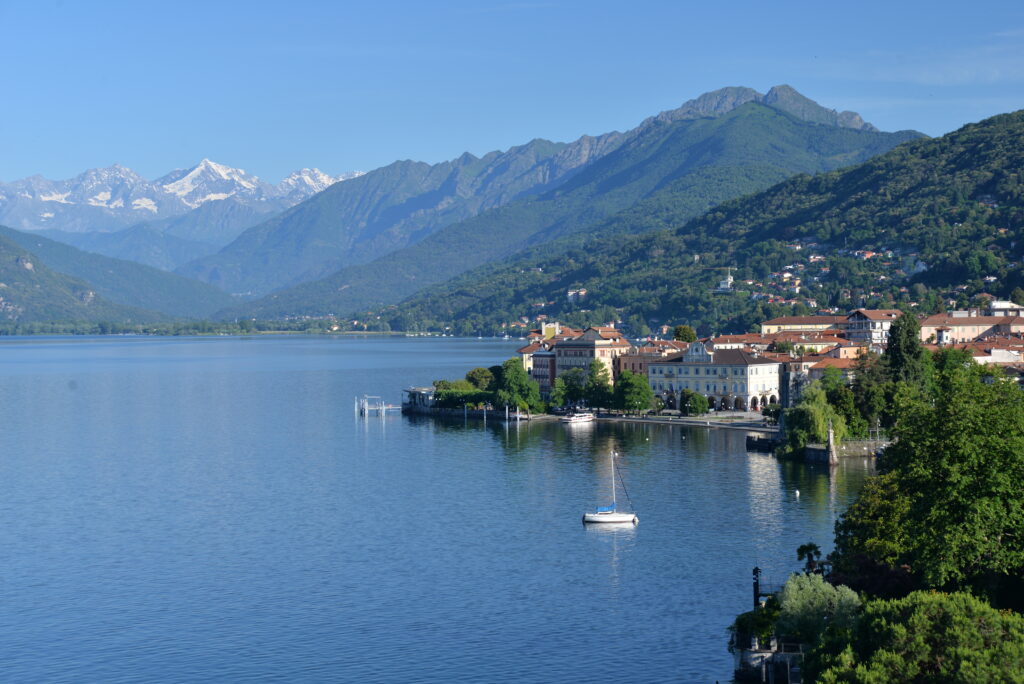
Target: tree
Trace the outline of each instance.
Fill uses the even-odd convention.
[[[580,368],[572,368],[561,374],[558,379],[562,380],[564,388],[564,399],[566,403],[573,404],[577,404],[583,400],[585,396],[585,389],[587,377],[586,372]]]
[[[881,423],[887,411],[889,388],[889,383],[879,357],[871,353],[864,353],[857,360],[854,372],[854,380],[851,388],[854,396],[854,405],[869,427],[877,425]]]
[[[910,498],[905,525],[911,565],[929,587],[970,587],[994,597],[1010,598],[1024,570],[1024,490],[1024,393],[1014,384],[977,365],[949,362],[956,356],[941,357],[934,402],[904,393],[898,397],[898,413],[893,444],[886,451],[883,470],[893,473],[896,487]]]
[[[539,412],[542,408],[538,384],[526,373],[520,358],[511,358],[503,363],[500,382],[497,393],[497,400],[498,404],[520,409],[527,409]]]
[[[922,387],[926,381],[929,357],[920,342],[920,324],[913,314],[905,313],[892,323],[886,348],[882,358],[891,380],[910,384],[916,387]]]
[[[595,358],[590,364],[588,375],[584,389],[584,398],[590,407],[609,407],[612,403],[612,389],[607,367]]]
[[[794,351],[795,349],[793,342],[784,340],[773,342],[772,347],[773,351],[779,353],[788,353]]]
[[[673,336],[674,340],[690,343],[694,342],[698,339],[695,331],[690,325],[676,325],[673,331]]]
[[[831,423],[836,444],[846,437],[847,431],[845,420],[830,404],[820,382],[813,382],[804,389],[800,403],[794,408],[785,410],[785,436],[786,447],[790,454],[800,453],[806,444],[811,442],[822,443],[827,442],[829,426]]]
[[[787,581],[780,595],[780,612],[776,624],[776,633],[780,636],[796,637],[801,643],[816,645],[828,626],[840,629],[848,629],[853,626],[861,602],[856,593],[848,587],[829,584],[819,573],[807,574],[794,574]]]
[[[564,406],[567,402],[567,391],[564,378],[560,377],[555,379],[550,396],[554,406]]]
[[[1011,293],[1010,298],[1012,302],[1020,306],[1024,306],[1024,289],[1018,286],[1019,287],[1015,287]]]
[[[867,422],[862,416],[855,403],[855,396],[853,392],[847,385],[840,370],[834,367],[827,367],[824,372],[821,383],[829,403],[843,418],[846,424],[848,433],[852,436],[866,436],[868,427]]]
[[[851,630],[829,629],[818,647],[809,653],[804,662],[805,680],[827,683],[849,682],[882,683],[899,681],[924,683],[967,682],[1024,682],[1024,618],[1017,614],[1000,612],[976,597],[963,593],[915,592],[902,599],[867,601]]]
[[[876,596],[891,597],[903,596],[915,587],[910,577],[898,567],[906,562],[909,545],[907,526],[910,498],[899,489],[896,477],[892,474],[883,474],[868,479],[857,498],[835,524],[835,551],[831,554],[833,579]]]
[[[624,370],[615,386],[614,393],[614,403],[616,408],[631,412],[638,412],[650,409],[654,396],[646,377],[628,370]]]
[[[469,382],[477,388],[483,390],[488,389],[494,380],[494,375],[488,368],[478,367],[467,372],[465,378]]]
[[[695,416],[707,414],[709,408],[708,402],[706,397],[692,390],[684,389],[681,393],[679,404],[679,408],[682,414],[686,416]]]
[[[819,571],[818,563],[821,556],[821,549],[816,543],[810,542],[797,547],[797,561],[805,560],[805,573],[809,574],[814,573]]]

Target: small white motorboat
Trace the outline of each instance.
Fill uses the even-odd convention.
[[[589,412],[573,412],[575,413],[568,414],[560,419],[564,423],[580,423],[593,422],[595,418],[594,414]]]
[[[638,524],[638,517],[634,512],[618,511],[617,507],[616,486],[616,475],[617,467],[615,461],[615,452],[611,451],[611,488],[612,502],[610,506],[598,507],[595,511],[583,513],[583,523],[614,523],[618,524],[627,523]],[[624,489],[628,501],[628,492]]]

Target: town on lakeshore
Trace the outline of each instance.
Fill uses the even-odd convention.
[[[654,337],[632,341],[614,324],[577,329],[554,322],[545,322],[527,334],[528,344],[517,350],[522,366],[545,399],[552,399],[557,380],[571,373],[589,373],[592,363],[600,364],[613,387],[625,372],[644,377],[655,399],[650,408],[666,415],[695,413],[685,402],[688,396],[701,395],[706,402],[706,412],[760,412],[770,407],[791,408],[799,402],[802,386],[822,379],[831,368],[849,385],[861,360],[884,352],[893,323],[905,313],[897,309],[857,309],[844,315],[830,314],[779,317],[761,322],[758,333],[722,334],[698,340],[690,326],[662,326],[661,333],[674,339]],[[1018,379],[1024,376],[1024,305],[992,299],[985,309],[956,310],[919,318],[919,339],[925,349],[957,348],[966,351],[976,363],[1000,368]],[[407,389],[406,405],[430,408],[436,387]]]
[[[747,452],[769,450],[779,457],[838,465],[841,458],[880,456],[876,472],[835,525],[834,550],[826,554],[814,539],[794,550],[803,567],[778,586],[764,582],[759,567],[753,567],[752,609],[738,615],[729,628],[736,680],[768,682],[837,681],[1019,681],[1024,668],[1024,549],[1020,542],[1024,440],[1024,305],[989,297],[985,306],[923,316],[897,309],[857,309],[847,313],[776,317],[761,322],[757,333],[715,335],[700,339],[688,324],[661,328],[664,337],[632,341],[614,324],[577,329],[546,320],[528,334],[527,344],[500,366],[471,369],[463,380],[437,380],[432,387],[407,388],[403,411],[467,417],[505,407],[504,420],[522,420],[541,410],[614,409],[608,420],[650,420],[748,430]],[[858,672],[864,677],[836,679],[839,672]],[[970,660],[970,676],[959,676]]]

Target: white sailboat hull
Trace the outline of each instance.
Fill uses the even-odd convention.
[[[638,523],[638,518],[635,513],[627,512],[608,511],[610,512],[588,512],[583,515],[583,523]]]

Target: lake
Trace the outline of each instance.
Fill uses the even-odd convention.
[[[0,641],[4,682],[140,681],[581,682],[729,681],[733,669],[725,630],[735,615],[751,606],[750,568],[764,567],[767,581],[781,582],[797,566],[795,547],[811,540],[830,550],[834,521],[856,494],[871,466],[859,459],[834,468],[779,462],[767,455],[746,453],[742,432],[635,424],[560,425],[442,422],[420,417],[356,418],[353,398],[370,393],[397,404],[402,387],[462,376],[470,367],[494,365],[513,355],[516,341],[411,338],[0,338],[0,517]],[[610,450],[620,452],[619,466],[641,521],[636,528],[583,527],[582,512],[607,498]]]

